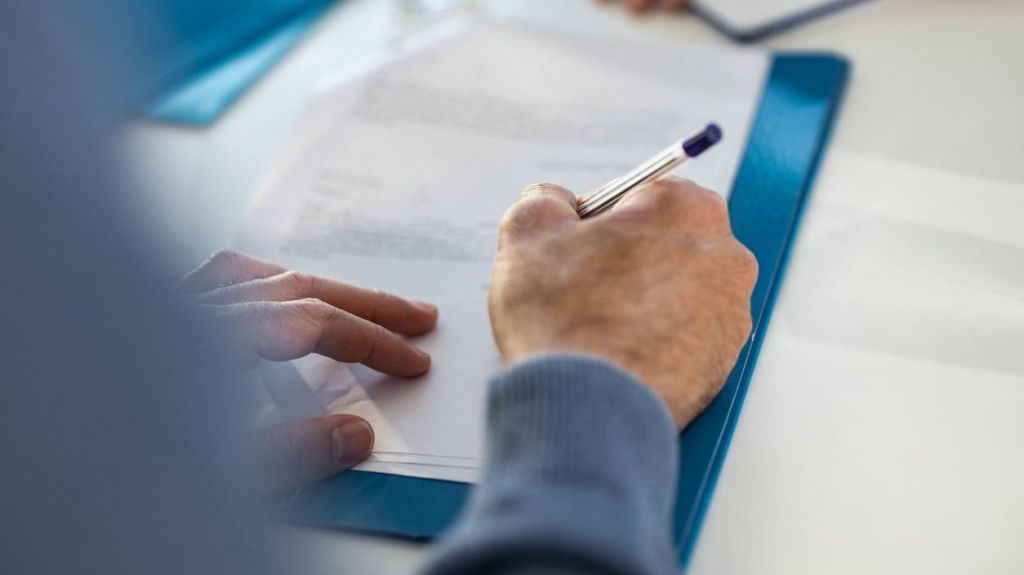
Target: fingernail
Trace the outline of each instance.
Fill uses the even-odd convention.
[[[427,302],[419,301],[411,301],[412,305],[418,309],[424,312],[429,313],[437,313],[437,307],[433,304]]]
[[[412,348],[419,357],[422,364],[419,369],[417,369],[410,375],[414,377],[425,374],[430,369],[432,362],[431,356],[426,352],[418,347],[412,346]]]
[[[331,437],[333,455],[336,460],[347,467],[354,465],[364,460],[370,455],[374,442],[374,432],[369,423],[362,419],[352,419],[333,431]]]

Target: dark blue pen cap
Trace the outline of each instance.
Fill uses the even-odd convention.
[[[717,124],[712,123],[707,125],[703,131],[683,143],[683,149],[687,156],[692,158],[698,156],[721,140],[722,136],[722,132],[720,128]]]

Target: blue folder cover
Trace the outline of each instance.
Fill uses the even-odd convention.
[[[674,528],[680,565],[688,562],[730,441],[781,284],[788,257],[806,198],[812,187],[819,160],[827,146],[831,128],[845,88],[850,66],[843,58],[826,54],[779,54],[774,61],[728,205],[735,233],[755,254],[760,264],[760,276],[752,297],[753,335],[719,396],[679,437],[680,472]],[[289,518],[301,523],[426,540],[438,534],[454,522],[472,487],[466,484],[366,472],[351,472],[307,488],[298,495],[277,503]]]
[[[170,27],[178,32],[167,39],[158,34],[146,43],[153,53],[145,60],[152,63],[148,76],[149,92],[141,111],[151,119],[200,126],[212,123],[294,46],[317,21],[333,0],[229,0],[212,4],[205,0],[159,0],[171,22]]]

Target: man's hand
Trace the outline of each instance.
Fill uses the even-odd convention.
[[[197,294],[198,303],[213,305],[218,316],[237,334],[243,363],[250,366],[262,358],[277,361],[292,360],[314,352],[343,362],[360,363],[387,374],[403,377],[413,377],[424,374],[430,367],[430,356],[400,337],[421,335],[433,329],[437,318],[437,308],[431,304],[406,300],[396,296],[294,271],[232,251],[221,251],[184,278],[180,284],[185,291]]]
[[[339,414],[278,425],[248,433],[244,440],[253,450],[252,463],[254,467],[257,489],[268,492],[298,487],[336,475],[363,461],[371,454],[374,443],[373,429],[367,421],[355,415]]]
[[[264,359],[282,361],[318,353],[340,361],[362,363],[381,372],[402,377],[423,375],[430,367],[430,357],[401,337],[424,334],[434,328],[438,308],[428,303],[409,301],[389,294],[293,271],[233,251],[219,252],[181,281],[181,288],[195,295],[197,302],[209,306],[235,334],[243,367]],[[250,433],[255,448],[259,482],[268,490],[290,488],[334,475],[369,457],[375,438],[370,423],[354,415],[334,415],[282,425]]]
[[[731,233],[726,204],[719,195],[686,180],[668,179],[638,189],[609,212],[581,222],[575,211],[576,196],[561,187],[544,184],[528,188],[502,222],[499,251],[492,273],[489,307],[495,338],[505,361],[510,362],[549,352],[583,352],[611,361],[645,382],[667,405],[682,429],[718,394],[751,330],[750,298],[757,275],[757,260]]]

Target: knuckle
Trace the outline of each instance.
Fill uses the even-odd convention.
[[[371,324],[368,332],[370,340],[376,345],[391,341],[391,332],[385,328],[377,324]]]
[[[316,298],[309,297],[297,301],[298,309],[309,319],[315,322],[320,323],[325,322],[333,317],[337,311],[337,309],[323,301]]]
[[[524,198],[535,195],[548,194],[562,194],[569,193],[563,188],[555,184],[544,182],[529,184],[521,193],[521,197]]]
[[[380,289],[368,289],[369,310],[367,318],[370,322],[375,322],[379,320],[383,310],[385,309],[390,298],[394,297]]]
[[[759,264],[757,259],[751,250],[741,243],[737,241],[737,265],[740,275],[743,279],[745,284],[752,288],[756,282],[759,274]]]
[[[713,191],[694,184],[692,188],[693,197],[696,202],[702,209],[706,210],[708,214],[717,219],[727,221],[728,217],[728,206],[726,200],[720,195]]]
[[[751,303],[748,289],[742,294],[737,294],[735,303],[730,314],[732,318],[731,323],[731,328],[727,331],[737,352],[744,346],[749,338],[753,328],[753,320],[751,310]]]
[[[682,198],[682,193],[685,189],[679,180],[665,179],[648,184],[648,189],[647,193],[650,194],[652,207],[657,210],[660,210],[672,208],[678,204]]]
[[[215,267],[233,267],[245,259],[241,253],[234,250],[224,249],[225,250],[220,250],[213,254],[208,261],[208,265]]]
[[[649,207],[653,210],[674,215],[679,212],[692,213],[695,209],[700,213],[714,217],[727,216],[727,206],[724,199],[720,195],[689,180],[677,178],[666,178],[646,185],[644,193],[649,194],[650,200]]]
[[[361,363],[368,361],[376,354],[380,352],[382,348],[388,344],[390,340],[388,331],[384,328],[376,324],[370,324],[367,329],[364,340],[364,346],[357,361]]]
[[[289,270],[278,276],[280,282],[291,292],[301,294],[309,294],[313,292],[314,276],[294,270]]]
[[[306,353],[321,349],[324,344],[325,336],[329,331],[331,325],[340,314],[338,309],[316,298],[306,298],[298,301],[298,311],[301,327],[294,332],[295,347]]]
[[[503,228],[514,230],[529,226],[552,215],[558,207],[558,201],[550,197],[535,195],[525,197],[518,202],[506,213],[502,224]]]
[[[550,196],[545,196],[535,195],[524,199],[520,204],[519,210],[523,217],[530,220],[540,220],[558,212],[562,204],[556,199]]]

